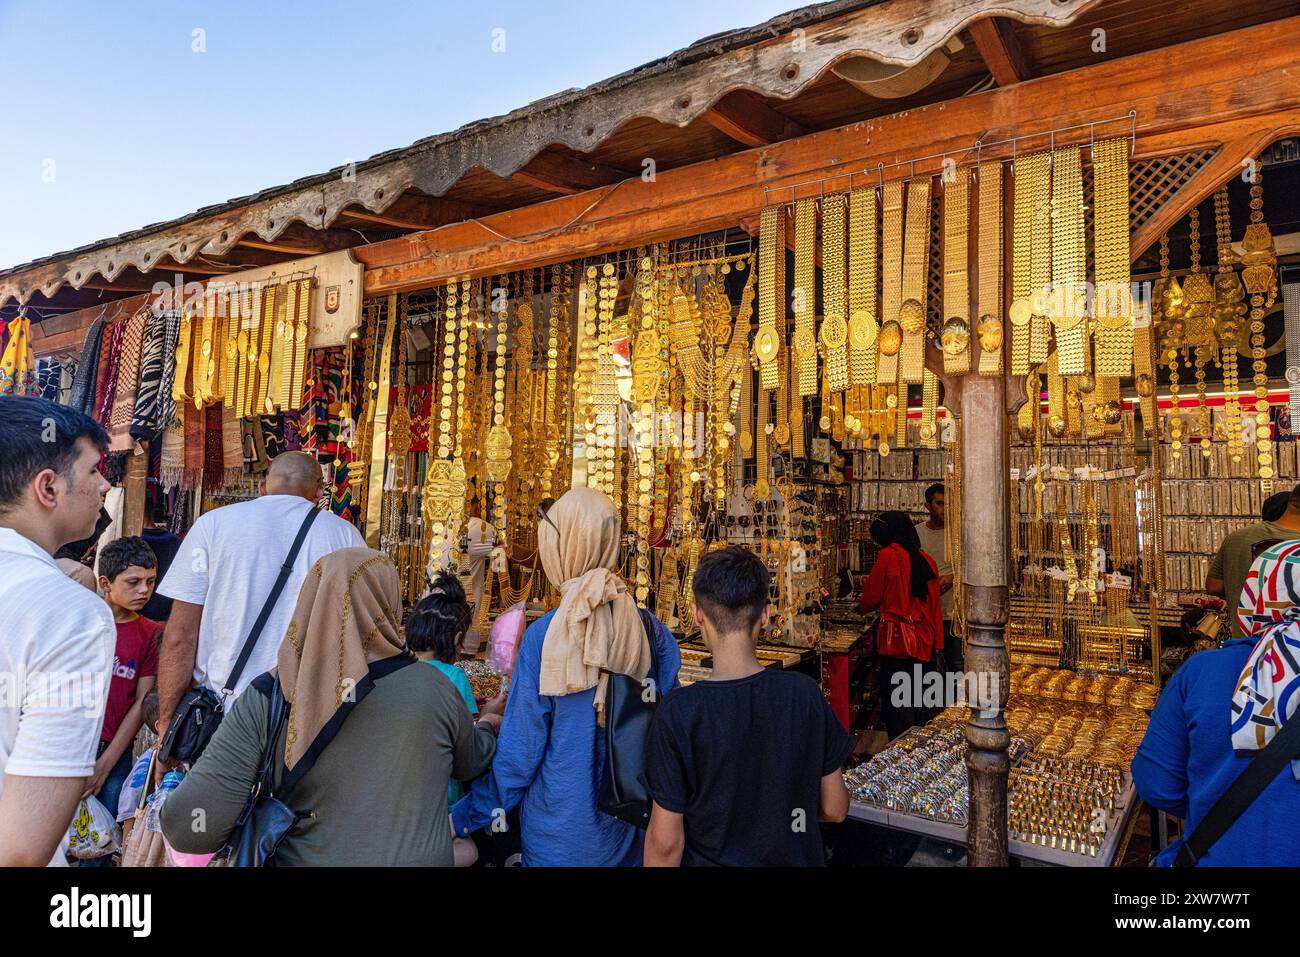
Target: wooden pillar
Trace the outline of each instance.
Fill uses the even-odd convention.
[[[123,537],[140,535],[143,528],[144,511],[146,506],[146,494],[149,458],[149,443],[141,442],[142,451],[138,454],[132,454],[127,457],[122,484],[124,495],[122,533]]]
[[[1007,830],[1008,735],[1004,715],[1009,689],[1009,661],[1003,636],[1009,613],[1009,575],[1010,519],[1006,379],[968,375],[961,383],[963,489],[961,499],[962,578],[965,587],[967,627],[965,661],[967,671],[981,677],[975,688],[989,688],[991,700],[985,702],[972,694],[972,712],[965,732],[970,748],[967,760],[970,785],[970,815],[968,827],[969,863],[974,866],[1004,866],[1008,863]]]

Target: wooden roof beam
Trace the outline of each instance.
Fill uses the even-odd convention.
[[[615,169],[578,160],[566,154],[548,150],[541,152],[515,173],[513,179],[549,192],[568,195],[613,184],[625,178],[625,174]]]
[[[423,230],[435,228],[442,225],[476,218],[501,211],[498,207],[441,198],[406,194],[379,213],[356,207],[348,207],[340,214],[345,217],[400,229]]]
[[[1033,74],[1022,48],[1015,34],[1012,22],[1005,18],[995,16],[973,21],[968,28],[978,50],[998,86],[1006,87],[1032,78]]]
[[[737,90],[723,97],[702,114],[700,119],[747,147],[765,146],[782,140],[804,135],[807,131],[799,124],[770,107],[758,95],[746,90]]]

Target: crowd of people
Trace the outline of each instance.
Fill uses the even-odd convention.
[[[637,606],[617,570],[623,529],[612,501],[594,489],[574,488],[539,513],[538,559],[560,602],[524,630],[508,685],[495,699],[476,699],[459,661],[472,627],[473,594],[444,572],[406,615],[397,568],[343,519],[317,509],[322,473],[312,456],[290,451],[272,460],[259,498],[204,513],[181,541],[165,534],[119,538],[99,548],[94,572],[54,556],[95,533],[108,483],[99,470],[108,437],[93,419],[38,398],[0,398],[6,454],[0,461],[0,602],[8,623],[0,639],[0,865],[67,864],[63,846],[78,803],[93,796],[128,827],[150,791],[165,784],[158,820],[163,842],[178,861],[221,859],[247,821],[250,796],[264,780],[293,818],[269,854],[277,865],[469,865],[499,833],[515,831],[522,862],[530,866],[821,865],[827,861],[819,822],[843,821],[850,803],[841,773],[853,745],[811,677],[762,667],[754,650],[771,617],[769,569],[752,551],[729,546],[702,557],[692,583],[694,622],[713,659],[709,679],[679,688],[679,646],[663,623]],[[1212,565],[1207,591],[1219,590],[1237,613],[1231,641],[1192,658],[1165,688],[1131,770],[1141,798],[1185,820],[1187,836],[1212,819],[1244,767],[1284,735],[1300,686],[1300,487],[1279,516],[1230,537]],[[928,519],[917,527],[903,512],[884,512],[870,526],[880,556],[861,586],[861,608],[876,612],[884,720],[891,740],[928,716],[888,690],[914,669],[961,669],[961,646],[951,629],[952,570],[945,551],[943,485],[926,490]],[[1299,760],[1229,819],[1220,839],[1171,845],[1160,863],[1300,864],[1300,845],[1287,837],[1300,804]],[[655,708],[637,750],[644,762],[644,820],[610,811],[603,793],[616,701],[626,680]],[[176,758],[185,702],[203,690],[219,703],[220,722],[197,759]],[[158,744],[133,761],[132,749],[142,726],[156,733]]]

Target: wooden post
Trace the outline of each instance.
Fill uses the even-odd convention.
[[[122,533],[123,537],[140,535],[143,528],[143,520],[145,507],[149,457],[149,443],[141,442],[142,452],[127,457],[122,484],[124,495]]]
[[[1008,733],[1003,714],[1009,693],[1009,663],[1003,635],[1009,614],[1009,558],[1010,528],[1007,391],[1005,378],[968,375],[961,381],[962,455],[963,482],[961,508],[962,579],[965,587],[967,627],[965,661],[968,673],[990,676],[975,685],[992,691],[992,701],[982,701],[972,695],[972,710],[966,733],[970,748],[967,760],[970,788],[970,814],[968,828],[969,863],[974,866],[1004,866],[1008,863],[1007,832]]]

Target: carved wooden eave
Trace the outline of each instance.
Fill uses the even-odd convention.
[[[630,121],[646,117],[682,128],[703,117],[727,94],[740,89],[783,101],[793,98],[840,61],[861,55],[904,67],[918,64],[970,24],[990,16],[1049,26],[1065,26],[1101,0],[837,0],[787,13],[756,27],[707,38],[681,51],[588,88],[558,94],[501,117],[479,121],[402,149],[381,153],[350,168],[340,168],[81,248],[0,273],[0,306],[12,299],[25,304],[36,291],[50,297],[66,284],[77,290],[97,279],[111,282],[130,266],[147,273],[163,262],[185,264],[200,255],[223,255],[249,236],[271,244],[294,224],[325,230],[351,205],[380,215],[412,187],[439,198],[476,167],[509,179],[550,146],[563,146],[580,154],[589,153]]]

